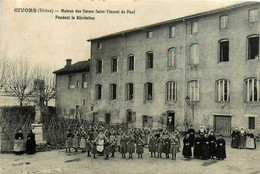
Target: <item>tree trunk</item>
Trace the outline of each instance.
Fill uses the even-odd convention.
[[[46,106],[48,106],[48,100],[46,100],[45,103]]]
[[[20,100],[20,106],[23,106],[23,102],[24,101]]]

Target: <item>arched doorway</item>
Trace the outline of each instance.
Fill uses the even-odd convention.
[[[174,131],[175,118],[175,114],[174,111],[168,111],[167,114],[167,127],[168,131]]]

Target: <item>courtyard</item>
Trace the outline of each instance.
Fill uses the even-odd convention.
[[[167,160],[163,154],[163,158],[150,158],[150,153],[148,152],[148,148],[145,148],[145,154],[143,155],[143,159],[138,159],[136,154],[134,155],[134,159],[122,159],[121,154],[116,153],[115,157],[105,161],[103,156],[98,156],[98,160],[91,157],[87,157],[87,153],[66,153],[65,150],[59,150],[35,153],[35,155],[29,155],[25,154],[21,155],[7,154],[0,154],[0,173],[3,174],[28,173],[34,173],[73,174],[89,173],[106,174],[114,173],[135,174],[147,173],[148,174],[152,173],[161,174],[167,173],[186,174],[208,173],[215,174],[230,174],[234,173],[245,174],[260,174],[260,149],[251,150],[245,149],[234,149],[230,147],[230,143],[227,139],[227,144],[226,148],[227,154],[227,159],[221,161],[214,159],[205,160],[193,159],[187,159],[183,158],[181,152],[178,153],[176,161],[168,159]],[[257,147],[259,147],[260,143],[257,141]]]

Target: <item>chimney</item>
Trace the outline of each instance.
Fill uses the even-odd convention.
[[[71,65],[72,60],[70,59],[66,59],[66,63],[65,68],[69,68]]]

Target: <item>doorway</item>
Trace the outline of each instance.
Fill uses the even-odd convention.
[[[174,131],[175,116],[175,113],[172,111],[168,111],[167,114],[167,127],[168,131],[172,131],[170,132]]]

